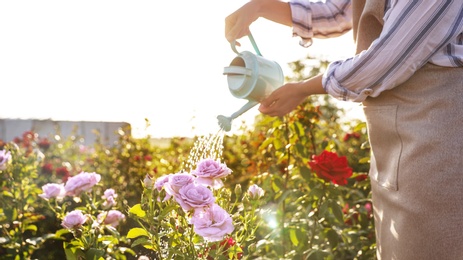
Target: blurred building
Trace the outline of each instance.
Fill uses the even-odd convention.
[[[57,121],[49,119],[42,120],[30,119],[0,119],[0,139],[6,142],[12,141],[13,139],[17,137],[21,138],[22,134],[27,131],[32,131],[40,135],[38,137],[46,137],[52,140],[53,136],[57,134],[64,138],[74,135],[84,139],[83,143],[87,145],[94,143],[99,135],[104,144],[110,145],[117,141],[119,137],[118,131],[123,130],[126,135],[131,135],[131,127],[129,123],[123,122],[74,121]]]

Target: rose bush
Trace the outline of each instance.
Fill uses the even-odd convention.
[[[243,255],[243,246],[252,243],[259,220],[255,214],[258,212],[259,196],[254,192],[262,193],[256,184],[251,191],[244,194],[246,203],[240,203],[238,199],[230,201],[231,191],[218,184],[232,172],[227,166],[216,159],[205,158],[199,161],[191,172],[182,172],[160,176],[155,180],[147,175],[144,181],[145,192],[140,204],[134,205],[129,211],[130,216],[138,221],[141,226],[129,230],[127,237],[135,239],[133,246],[141,246],[151,251],[148,255],[155,259],[190,258],[194,257],[212,259],[226,255],[231,259],[240,259]],[[232,239],[234,245],[224,246],[223,242]],[[235,195],[242,196],[240,188],[235,188]],[[240,227],[237,231],[234,226]]]
[[[101,175],[94,172],[85,172],[83,171],[78,174],[70,177],[64,185],[59,183],[48,183],[41,187],[43,192],[39,196],[48,201],[50,207],[56,215],[58,219],[61,219],[61,225],[64,229],[57,230],[53,238],[63,240],[63,244],[64,250],[68,259],[77,259],[82,258],[89,259],[112,258],[112,259],[125,258],[126,254],[136,256],[135,252],[124,246],[125,241],[125,237],[120,235],[117,228],[119,224],[126,220],[126,216],[120,210],[111,207],[117,206],[116,199],[118,195],[113,188],[105,189],[99,199],[93,191],[96,188],[102,188],[98,184],[101,180]],[[66,233],[71,233],[73,237],[69,238],[65,237]],[[84,202],[82,206],[79,205],[80,202]]]
[[[342,122],[343,114],[327,99],[312,97],[286,117],[270,118],[260,115],[252,129],[243,126],[237,135],[224,135],[208,140],[198,137],[192,139],[172,138],[168,143],[160,145],[151,138],[133,138],[124,128],[117,131],[120,137],[117,142],[107,145],[100,140],[91,146],[84,145],[82,138],[74,134],[64,138],[60,132],[43,138],[30,131],[8,143],[0,142],[1,160],[0,178],[2,189],[0,196],[0,255],[13,258],[56,259],[105,255],[109,258],[132,259],[366,259],[374,259],[375,246],[368,174],[369,151],[364,122]],[[80,210],[85,220],[78,218],[66,227],[62,225],[65,217],[75,210]],[[181,188],[192,183],[205,186],[207,190],[185,189],[179,196]],[[300,69],[299,77],[307,77],[303,62],[290,65]],[[199,198],[212,194],[213,200],[203,204]],[[71,179],[83,172],[91,178]],[[68,192],[63,196],[62,190],[69,179]],[[198,168],[199,162],[204,159],[209,162]],[[202,150],[223,145],[223,149]],[[220,162],[227,162],[225,171]],[[119,251],[119,256],[110,255]]]

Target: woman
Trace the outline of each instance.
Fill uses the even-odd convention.
[[[302,46],[309,47],[312,38],[334,37],[353,29],[357,47],[357,53],[348,59],[332,62],[325,73],[297,83],[287,83],[261,102],[260,112],[272,116],[281,116],[290,112],[310,95],[319,94],[329,94],[339,99],[363,103],[367,121],[370,144],[372,149],[370,171],[376,230],[378,259],[453,259],[463,259],[463,133],[463,26],[463,5],[461,0],[351,0],[327,0],[323,2],[312,2],[308,0],[293,0],[286,2],[275,0],[251,0],[226,18],[225,34],[228,41],[233,42],[248,34],[250,25],[259,17],[292,27],[294,36],[300,37]]]

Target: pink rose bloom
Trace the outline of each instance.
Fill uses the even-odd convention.
[[[234,230],[234,226],[230,214],[222,208],[216,204],[214,204],[209,207],[195,210],[193,217],[190,220],[190,224],[194,224],[194,231],[205,239],[212,242],[217,241],[222,241],[227,234],[231,234]]]
[[[103,196],[101,197],[105,200],[102,205],[105,208],[109,208],[117,204],[115,200],[117,197],[117,195],[114,189],[106,189]]]
[[[81,194],[83,192],[87,192],[101,180],[101,175],[95,173],[81,172],[79,174],[69,178],[65,185],[66,194],[69,195],[73,196],[77,196]]]
[[[221,178],[223,178],[230,174],[232,171],[224,164],[212,159],[202,159],[198,164],[196,169],[191,173],[197,177],[196,181],[201,184],[208,186],[214,189],[222,188],[223,184]]]
[[[110,188],[111,189],[107,189],[104,191],[104,195],[102,197],[103,199],[107,199],[111,197],[112,197],[116,198],[117,196],[117,195],[114,189]]]
[[[159,191],[161,191],[164,186],[168,181],[169,183],[169,178],[171,175],[170,173],[169,175],[165,175],[158,178],[156,180],[154,184],[154,187]]]
[[[202,185],[198,185],[194,183],[190,183],[182,187],[179,191],[175,196],[176,201],[180,204],[184,211],[188,211],[194,208],[201,208],[213,204],[215,201],[212,191],[206,187]]]
[[[61,224],[64,227],[68,229],[74,229],[79,227],[84,224],[87,220],[87,216],[83,216],[85,215],[79,210],[75,210],[66,214]]]
[[[254,199],[258,199],[264,196],[264,190],[257,185],[255,183],[248,188],[248,193],[250,197],[250,198]]]
[[[180,172],[181,173],[176,173],[169,176],[167,182],[164,183],[164,188],[168,194],[173,196],[176,195],[183,186],[190,184],[194,182],[194,176],[188,173],[184,173]]]
[[[9,151],[1,150],[0,151],[0,170],[5,170],[7,168],[7,164],[8,162],[11,158],[11,153]]]
[[[43,193],[39,195],[41,197],[45,199],[49,199],[53,198],[60,199],[64,198],[65,194],[64,184],[50,183],[49,183],[44,185],[43,184],[42,189]]]
[[[98,215],[97,218],[100,223],[104,223],[106,225],[110,225],[113,227],[117,227],[121,221],[122,221],[125,219],[125,215],[119,211],[117,210],[110,210],[107,212],[103,212]]]

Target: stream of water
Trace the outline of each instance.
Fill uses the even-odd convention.
[[[184,168],[188,172],[194,170],[198,162],[203,159],[212,159],[220,161],[222,159],[223,149],[223,141],[225,132],[221,127],[215,134],[213,133],[199,137],[195,142],[190,152],[189,157]]]

